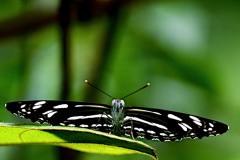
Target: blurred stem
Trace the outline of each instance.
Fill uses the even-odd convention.
[[[104,77],[104,73],[109,65],[110,63],[111,56],[110,56],[113,50],[114,44],[116,37],[118,26],[120,18],[120,8],[123,6],[120,4],[120,0],[114,0],[111,6],[108,11],[107,16],[108,19],[107,24],[108,22],[106,29],[105,38],[103,42],[102,43],[102,48],[100,51],[96,61],[95,60],[94,67],[91,72],[92,73],[90,79],[96,86],[100,86],[102,83]],[[92,100],[96,99],[97,95],[97,93],[95,89],[91,87],[88,87],[85,93],[85,99],[89,99]]]
[[[71,1],[65,0],[61,0],[60,4],[59,13],[59,22],[61,33],[61,40],[62,54],[61,58],[62,68],[62,82],[61,86],[62,86],[60,98],[65,100],[69,98],[70,90],[70,79],[71,75],[70,58],[70,21]],[[106,31],[105,40],[103,43],[102,49],[100,52],[97,63],[95,63],[95,68],[92,72],[91,80],[98,83],[97,85],[101,84],[103,78],[104,72],[109,62],[110,52],[111,54],[117,29],[119,17],[119,10],[120,6],[119,4],[119,0],[115,0],[109,10],[107,15],[109,19],[108,24]],[[79,154],[79,152],[64,148],[59,148],[59,160],[71,160],[82,159],[83,154]],[[89,87],[85,95],[85,98],[96,99],[96,91]]]
[[[61,81],[62,79],[61,92],[61,96],[60,94],[61,99],[67,100],[69,98],[70,90],[70,79],[71,75],[70,58],[71,54],[70,56],[70,19],[69,15],[70,9],[70,3],[66,0],[61,0],[61,4],[59,10],[59,20],[61,39],[61,64],[62,76]]]
[[[20,14],[15,17],[10,18],[6,20],[0,21],[0,41],[10,38],[32,33],[50,25],[55,23],[57,19],[57,17],[56,12],[48,10],[44,10],[38,9],[40,10],[36,10],[23,13]]]
[[[69,98],[70,93],[71,73],[71,60],[70,55],[71,57],[70,44],[70,18],[71,4],[70,6],[71,1],[67,0],[62,0],[60,1],[59,14],[59,22],[61,38],[61,71],[62,69],[61,88],[60,99],[65,100]],[[59,147],[58,150],[58,159],[61,160],[75,160],[78,158],[79,152],[70,149]]]
[[[34,10],[24,12],[12,17],[0,21],[0,41],[5,40],[9,38],[15,37],[35,32],[47,27],[52,24],[56,24],[57,23],[59,18],[58,16],[58,12],[52,9],[48,9],[39,7],[41,8],[34,8]],[[85,0],[69,0],[70,2],[75,4],[71,7],[72,12],[71,15],[72,20],[73,19],[77,17],[78,17],[78,12],[80,12],[86,15],[83,17],[89,16],[83,12],[88,11],[88,7],[83,4],[91,4],[90,9],[92,18],[91,21],[95,19],[99,19],[100,17],[105,16],[109,5],[111,6],[112,1],[107,1]],[[143,0],[139,1],[129,0],[122,0],[121,2],[121,6],[126,6],[133,5],[137,3],[148,3],[151,1],[149,0]],[[77,5],[83,5],[83,6],[80,10],[75,6],[79,6]],[[85,21],[83,20],[77,19],[80,21]],[[76,10],[78,11],[73,11]]]

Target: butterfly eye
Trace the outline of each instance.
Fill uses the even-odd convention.
[[[125,105],[125,102],[123,100],[117,99],[113,99],[112,102],[112,106],[120,109],[121,107],[122,109]]]

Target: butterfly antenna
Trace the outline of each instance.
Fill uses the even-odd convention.
[[[113,99],[113,97],[104,91],[100,89],[92,84],[87,80],[83,81],[88,84],[90,86],[94,88],[105,95]]]
[[[121,98],[122,99],[124,99],[142,90],[150,86],[151,84],[149,82],[147,83],[142,87],[127,95]]]

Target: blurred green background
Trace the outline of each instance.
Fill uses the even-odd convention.
[[[104,51],[103,47],[108,27],[110,14],[106,14],[107,8],[111,7],[112,0],[97,0],[86,3],[82,0],[75,1],[71,7],[71,23],[69,27],[69,60],[71,70],[69,99],[81,101],[88,99],[84,94],[89,88],[84,83],[84,79],[88,79],[112,95],[121,97],[143,85],[147,82],[151,82],[151,86],[143,91],[128,98],[125,103],[130,106],[145,106],[155,108],[160,108],[189,113],[225,122],[230,125],[230,131],[221,136],[187,141],[166,143],[145,141],[156,149],[160,160],[186,160],[191,159],[200,160],[204,159],[208,160],[239,160],[240,156],[239,124],[240,102],[240,9],[240,1],[215,0],[209,1],[196,0],[166,1],[154,0],[120,1],[116,26],[114,31],[113,44],[104,44],[111,48],[109,57],[99,53]],[[0,122],[30,123],[24,120],[16,118],[5,110],[4,103],[15,100],[52,99],[61,99],[59,95],[62,87],[61,78],[62,74],[61,59],[62,46],[61,39],[61,30],[56,17],[60,3],[56,0],[0,0],[0,113]],[[0,160],[43,160],[58,160],[58,152],[55,147],[31,145],[29,146],[18,146],[0,147]],[[80,153],[79,159],[89,160],[93,159],[106,160],[114,159],[145,160],[149,157],[135,155],[121,156],[110,156]],[[109,104],[112,100],[98,93],[93,102]],[[102,63],[104,68],[97,66]]]

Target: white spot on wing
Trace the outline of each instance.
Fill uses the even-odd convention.
[[[135,127],[134,130],[141,132],[145,131],[144,130],[143,128],[139,128]],[[129,126],[130,128],[132,127],[130,126]]]
[[[194,116],[191,115],[188,117],[195,121],[201,122],[202,121],[198,118]]]
[[[212,128],[208,128],[208,131],[212,131],[213,129]]]
[[[127,129],[131,129],[133,127],[131,126],[125,126],[122,128]]]
[[[31,108],[34,110],[38,109],[42,107],[42,105],[35,105]]]
[[[196,120],[192,121],[199,126],[202,126],[202,123],[198,121],[194,121]]]
[[[102,127],[102,124],[92,124],[91,127]]]
[[[188,130],[187,127],[180,123],[178,124],[183,130],[184,131],[186,132]]]
[[[178,121],[182,121],[182,119],[172,114],[168,114],[168,118],[173,119]]]
[[[160,124],[148,122],[148,121],[141,119],[137,117],[133,117],[127,116],[124,118],[124,121],[130,120],[131,121],[132,120],[147,124],[152,126],[160,128],[166,130],[167,130],[169,129],[165,126]]]
[[[108,116],[103,114],[94,114],[96,115],[82,116],[73,116],[68,118],[67,120],[72,120],[85,119],[98,118],[108,118]]]
[[[47,115],[48,118],[50,118],[55,114],[58,112],[53,110],[49,110],[41,114],[46,115]]]
[[[102,127],[102,124],[97,124],[96,127]]]
[[[213,128],[215,126],[213,124],[209,122],[209,126]]]
[[[42,105],[46,103],[46,101],[40,101],[38,102],[37,102],[33,105]]]
[[[57,111],[53,111],[53,112],[47,114],[47,117],[50,118],[55,114],[57,113]]]
[[[167,134],[165,133],[159,133],[160,136],[167,136]]]
[[[127,109],[130,111],[135,111],[146,112],[155,114],[159,115],[163,115],[162,114],[158,112],[150,111],[142,109]]]
[[[100,108],[107,108],[107,109],[109,108],[105,106],[95,105],[76,105],[73,107],[87,107]]]
[[[147,130],[147,133],[154,134],[155,134],[157,133],[151,130]]]
[[[176,135],[172,134],[169,134],[169,137],[174,137]]]
[[[56,106],[52,107],[55,109],[57,109],[68,108],[68,105],[66,104],[61,104]]]
[[[96,127],[98,125],[96,124],[92,124],[91,127]]]
[[[40,102],[36,102],[32,108],[34,110],[38,109],[42,107],[42,105],[46,103],[46,101],[38,101]]]
[[[109,124],[108,127],[113,127],[113,125]]]
[[[19,107],[22,108],[23,108],[27,105],[25,104],[24,104]]]
[[[50,113],[54,111],[53,110],[49,110],[43,113],[41,114],[45,115]]]
[[[20,111],[25,112],[26,112],[26,108],[25,110],[24,108]]]
[[[138,135],[137,138],[144,138],[144,136]]]
[[[112,127],[112,125],[110,124],[103,124],[103,127]],[[124,129],[125,129],[125,128],[124,127]]]
[[[88,126],[87,124],[81,124],[80,127],[85,128],[89,127]]]
[[[180,123],[186,127],[191,130],[193,128],[188,125],[189,124],[184,123]]]
[[[190,133],[191,136],[195,136],[197,134],[194,133]]]

